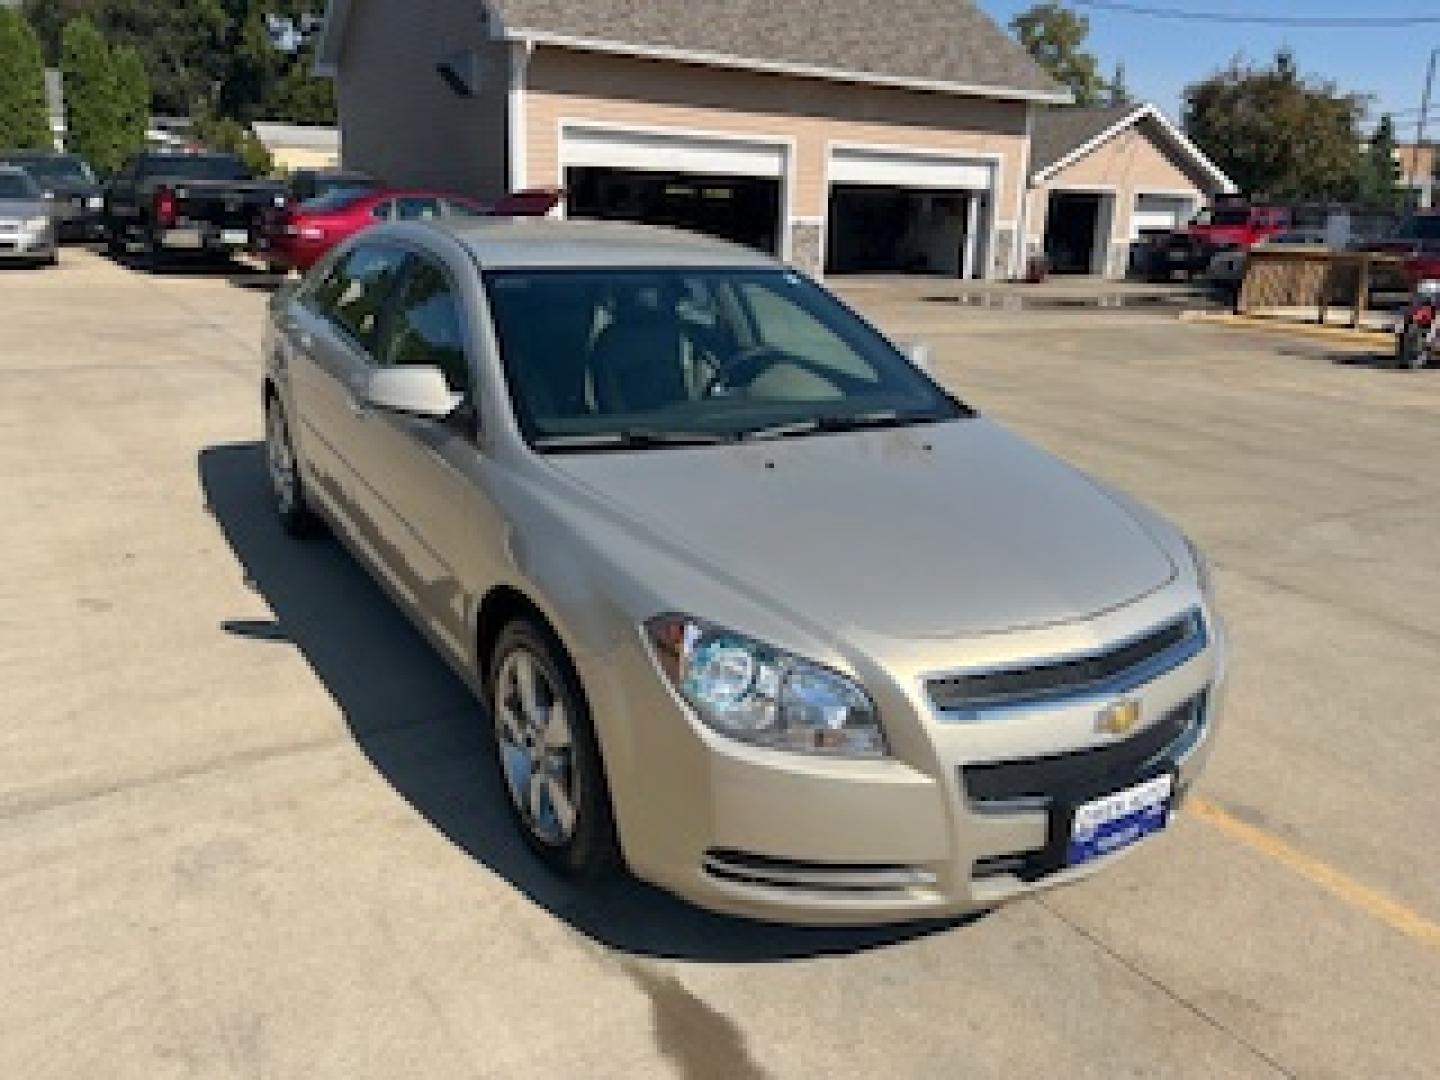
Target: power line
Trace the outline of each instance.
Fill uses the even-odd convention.
[[[1113,13],[1164,19],[1221,24],[1261,25],[1305,29],[1392,29],[1440,24],[1440,16],[1319,17],[1242,15],[1213,11],[1149,6],[1114,0],[1069,0],[1075,5]]]

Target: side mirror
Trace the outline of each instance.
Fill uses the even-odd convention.
[[[401,366],[376,370],[370,376],[365,388],[365,401],[377,409],[432,419],[443,419],[450,416],[461,404],[463,395],[452,392],[440,368],[425,366]]]
[[[902,352],[914,368],[929,375],[932,371],[932,349],[928,343],[920,342],[910,342],[900,346]]]

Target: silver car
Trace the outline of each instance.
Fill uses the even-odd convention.
[[[617,865],[708,908],[778,921],[858,924],[962,913],[1085,875],[1165,826],[1202,767],[1214,735],[1226,650],[1203,559],[1174,526],[982,417],[943,390],[882,335],[807,277],[750,250],[672,232],[618,224],[482,221],[380,226],[345,244],[274,302],[265,348],[264,396],[269,465],[281,523],[297,535],[327,519],[481,698],[514,817],[534,850],[560,872],[584,879]]]
[[[53,206],[27,172],[17,167],[0,165],[0,262],[16,260],[53,265],[58,260]]]

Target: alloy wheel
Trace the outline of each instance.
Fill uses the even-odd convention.
[[[516,647],[503,659],[494,688],[493,715],[506,787],[527,829],[540,842],[553,848],[567,844],[575,832],[580,794],[569,706],[544,664],[526,648]]]
[[[267,458],[272,485],[280,514],[284,517],[294,514],[297,507],[299,481],[296,462],[282,408],[277,402],[273,402],[267,411]]]

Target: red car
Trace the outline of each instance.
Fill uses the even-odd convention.
[[[512,194],[491,205],[462,195],[422,190],[340,188],[314,199],[267,213],[260,222],[254,247],[257,254],[275,269],[306,271],[338,244],[376,223],[397,220],[427,220],[451,217],[516,216],[542,216],[558,205],[562,193],[553,189],[535,189]]]

